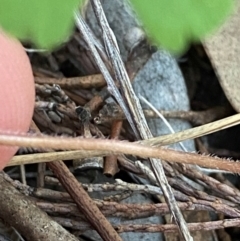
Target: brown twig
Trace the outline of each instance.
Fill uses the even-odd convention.
[[[104,167],[104,174],[108,176],[114,176],[119,170],[117,159],[117,156],[115,155],[110,155],[105,158]],[[121,120],[117,120],[112,123],[111,132],[111,139],[115,140],[118,139],[118,138],[120,134],[123,122]]]
[[[97,200],[96,199],[95,203],[102,211],[104,215],[108,215],[129,218],[138,218],[150,215],[156,215],[160,214],[163,215],[170,212],[166,204],[121,204],[113,202],[108,202]],[[192,197],[185,196],[185,202],[178,203],[181,210],[201,210],[214,211],[226,215],[230,217],[240,217],[239,211],[234,205],[219,199],[215,198],[215,200],[207,201],[210,199],[206,197],[206,200],[198,200]],[[104,192],[109,191],[124,191],[129,190],[135,192],[154,194],[158,194],[158,187],[154,187],[134,184],[127,184],[123,185],[122,181],[118,184],[97,184],[93,185],[89,184],[83,184],[84,190]],[[14,186],[26,195],[30,195],[38,198],[62,202],[64,203],[72,201],[68,193],[38,188],[39,189],[34,189],[24,185],[18,182],[11,182]],[[65,214],[61,212],[70,212],[68,214],[80,216],[77,212],[73,211],[71,214],[70,208],[72,204],[60,204],[59,209],[57,204],[50,203],[42,204],[42,202],[38,202],[41,208],[48,208],[48,213],[57,212]],[[178,196],[178,192],[175,192],[176,199],[184,200],[182,197]],[[56,182],[53,183],[57,184]]]
[[[166,118],[176,118],[186,120],[190,122],[194,125],[203,125],[212,122],[216,120],[221,119],[227,116],[233,112],[230,106],[218,106],[216,107],[202,111],[169,111],[159,110],[160,113]],[[109,115],[103,114],[100,117],[99,115],[98,124],[102,124],[106,122],[111,122],[114,120],[122,120],[126,119],[121,109],[119,108],[117,112],[113,115]],[[153,111],[149,109],[144,109],[143,111],[146,118],[159,118],[159,116]]]
[[[104,215],[108,217],[114,217],[128,219],[134,219],[145,218],[154,216],[165,215],[170,213],[169,209],[166,203],[150,204],[135,204],[137,203],[131,204],[121,203],[110,201],[112,202],[107,201],[95,200],[94,202],[99,208]],[[240,218],[240,211],[236,208],[225,205],[224,204],[205,201],[192,198],[192,201],[188,202],[178,202],[179,208],[183,211],[200,211],[198,210],[212,211],[226,215],[233,218]],[[36,201],[36,205],[44,211],[53,216],[59,215],[64,216],[66,215],[74,217],[81,217],[84,221],[84,216],[78,209],[75,204],[71,203],[54,203],[43,201]]]
[[[186,176],[190,178],[192,178],[197,181],[200,180],[201,182],[206,184],[207,188],[211,187],[216,193],[224,198],[228,199],[236,203],[239,203],[240,201],[240,191],[236,188],[234,186],[234,188],[225,184],[220,182],[217,180],[198,171],[187,167],[182,167],[178,166],[177,169]]]
[[[162,193],[161,189],[159,187],[148,185],[141,185],[129,183],[124,182],[118,179],[117,178],[117,183],[113,184],[82,184],[83,188],[88,192],[103,192],[101,193],[114,191],[116,192],[125,193],[127,192],[130,193],[142,193],[154,195],[161,195]],[[191,198],[177,191],[174,191],[174,194],[177,200],[182,201],[191,201]],[[45,177],[46,184],[47,183],[57,185],[61,185],[57,179],[50,177]],[[49,194],[49,190],[47,189],[40,189],[40,192],[43,196],[45,191],[46,191],[47,195]],[[108,200],[109,202],[109,198],[107,198]],[[103,199],[106,200],[106,198]],[[216,200],[215,198],[214,201]]]
[[[202,210],[213,211],[217,212],[222,213],[230,217],[240,217],[240,213],[236,206],[238,203],[237,201],[236,204],[223,200],[221,200],[216,197],[209,198],[207,195],[203,196],[201,201],[193,197],[185,195],[175,190],[174,194],[177,200],[182,200],[185,202],[179,202],[178,204],[181,209],[186,210]],[[134,218],[138,218],[146,212],[152,215],[154,214],[160,214],[164,215],[170,211],[165,203],[159,204],[121,204],[113,202],[107,202],[98,200],[94,200],[95,204],[102,210],[104,214],[112,215],[114,216],[118,213],[122,217],[127,217],[128,210],[134,209],[129,217]],[[84,189],[89,192],[109,192],[116,191],[121,192],[130,191],[134,193],[143,193],[150,194],[154,195],[159,194],[159,187],[148,185],[142,185],[126,183],[119,180],[117,184],[82,184]],[[73,202],[68,193],[47,189],[39,188],[35,189],[25,185],[17,181],[12,181],[9,177],[7,180],[17,189],[24,194],[32,196],[43,199],[51,200],[65,203],[68,202]],[[59,185],[59,181],[55,178],[46,177],[46,182],[49,183],[49,179],[51,180],[50,184]],[[52,211],[58,211],[55,207]],[[46,205],[55,205],[50,203]],[[62,203],[62,207],[66,207]]]
[[[176,225],[172,224],[160,225],[156,224],[144,225],[137,225],[135,224],[131,225],[127,224],[129,225],[119,225],[117,226],[113,225],[117,232],[174,232],[178,230],[178,228]],[[237,219],[226,219],[217,221],[213,221],[197,223],[188,223],[187,225],[189,230],[191,231],[195,231],[206,230],[204,231],[210,230],[221,229],[231,227],[239,227],[240,225],[240,218],[235,218]]]
[[[38,188],[38,189],[29,191],[29,195],[33,196],[34,197],[44,199],[44,198],[50,200],[58,200],[60,202],[72,202],[73,200],[70,195],[66,192],[62,192],[49,189],[42,188]]]
[[[22,194],[18,191],[4,178],[4,175],[1,171],[0,176],[0,193],[1,191],[0,200],[0,217],[2,218],[9,224],[15,228],[28,240],[37,240],[56,241],[61,239],[66,240],[73,241],[77,241],[78,239],[69,233],[59,225],[51,219],[41,210],[35,205],[34,205],[30,199]]]
[[[100,88],[106,85],[106,82],[101,74],[96,74],[98,75],[92,75],[80,77],[68,78],[59,78],[39,77],[35,77],[35,83],[42,84],[57,84],[66,89],[80,88],[84,88],[88,89],[93,88]]]
[[[140,232],[149,233],[162,232],[167,233],[176,232],[178,231],[178,227],[176,225],[172,224],[133,224],[119,225],[115,225],[113,224],[114,229],[119,233],[128,232]],[[213,221],[196,223],[188,223],[187,226],[190,231],[199,231],[203,230],[207,231],[211,230],[228,228],[231,227],[240,227],[240,218],[237,218],[233,219],[225,219],[217,221]],[[91,226],[89,225],[85,222],[77,221],[73,219],[65,218],[53,217],[54,220],[65,227],[74,229],[75,230],[81,230],[82,232],[87,230],[91,230]]]
[[[102,238],[106,241],[120,241],[122,240],[104,216],[99,210],[92,200],[85,191],[80,183],[76,179],[62,161],[58,162],[52,162],[48,163],[49,168],[51,168],[54,173],[57,177],[63,186],[68,192],[75,202],[80,210],[91,224],[98,232]]]

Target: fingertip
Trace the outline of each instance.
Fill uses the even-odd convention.
[[[28,58],[21,44],[16,40],[8,36],[0,30],[0,131],[6,132],[25,132],[28,130],[32,117],[34,105],[35,92],[34,91],[34,81],[30,63]],[[12,147],[0,146],[0,153],[1,157],[0,162],[0,170],[3,168],[15,153],[17,151],[17,147]]]

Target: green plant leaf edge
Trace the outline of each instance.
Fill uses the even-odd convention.
[[[28,41],[34,44],[36,47],[46,49],[51,49],[57,46],[63,42],[67,40],[73,30],[74,26],[74,13],[79,7],[82,1],[78,0],[39,0],[41,1],[33,0],[0,0],[0,25],[4,30],[12,35],[17,38],[23,41]]]
[[[218,27],[220,26],[231,12],[235,4],[235,0],[180,0],[130,0],[140,20],[141,20],[149,35],[155,43],[170,51],[177,53],[183,52],[187,47],[190,42],[195,42],[201,40]]]

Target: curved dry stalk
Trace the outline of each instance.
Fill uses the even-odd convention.
[[[110,154],[128,154],[148,158],[159,158],[171,162],[175,162],[185,164],[193,164],[204,167],[209,168],[224,170],[234,173],[240,173],[240,163],[222,159],[215,157],[201,155],[193,153],[187,153],[164,148],[147,146],[136,142],[132,143],[124,141],[110,140],[87,138],[54,137],[42,136],[38,136],[23,134],[0,134],[0,144],[5,145],[17,146],[46,148],[59,149],[80,150],[84,151],[89,150],[101,151]]]
[[[169,130],[171,134],[175,134],[177,132],[175,132],[170,124],[162,114],[148,101],[142,96],[140,94],[139,98],[153,110],[163,122]],[[187,152],[187,150],[183,143],[182,142],[178,142],[180,146],[183,151]]]
[[[171,144],[190,139],[198,138],[199,137],[213,133],[218,131],[232,127],[237,125],[240,124],[240,114],[238,114],[216,121],[197,127],[186,130],[173,134],[165,135],[153,138],[147,140],[139,141],[139,143],[141,143],[153,146],[160,146],[167,145]]]

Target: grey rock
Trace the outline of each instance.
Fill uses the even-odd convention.
[[[134,80],[133,84],[136,95],[141,95],[149,101],[156,108],[162,110],[189,110],[189,103],[186,86],[180,70],[174,58],[169,54],[165,51],[161,51],[159,50],[151,56],[151,57],[142,69],[138,73]],[[159,119],[149,119],[148,123],[153,135],[158,136],[166,134],[170,134],[170,132],[164,123]],[[175,119],[169,119],[168,121],[176,132],[186,129],[191,128],[190,124],[186,121]],[[192,141],[185,141],[184,144],[188,151],[195,151],[194,142]],[[179,150],[179,144],[175,144],[170,147],[172,147]],[[144,104],[143,104],[143,108],[150,108]]]

